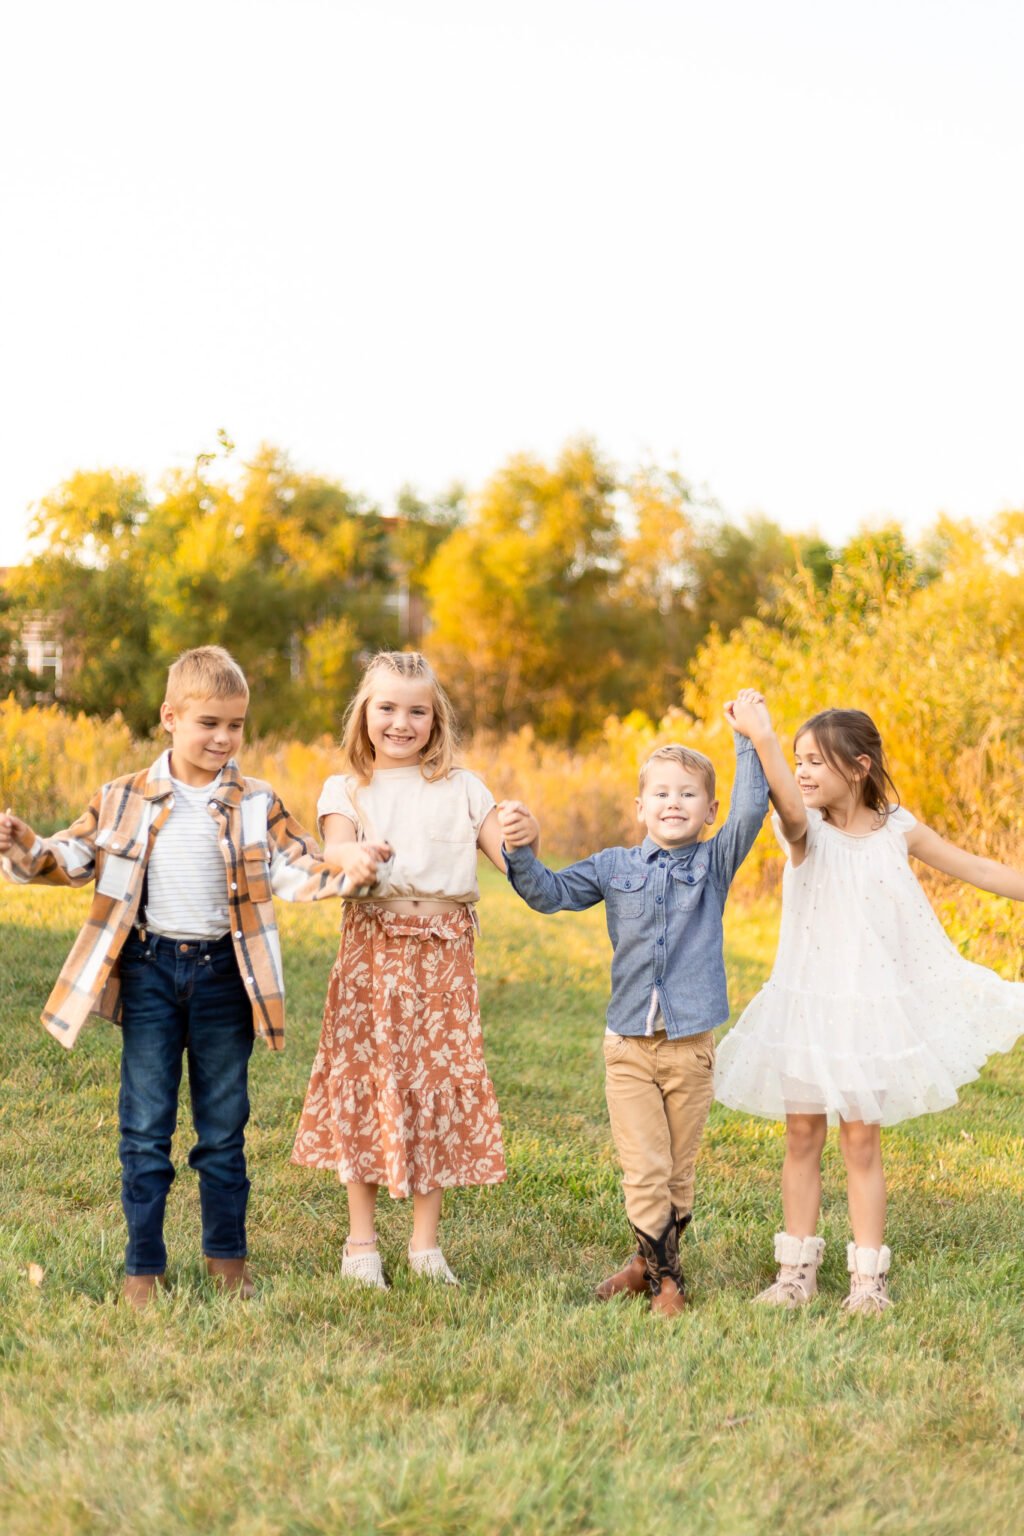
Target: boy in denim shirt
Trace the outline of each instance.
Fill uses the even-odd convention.
[[[716,819],[715,770],[708,758],[679,744],[657,749],[641,769],[636,812],[647,833],[640,846],[607,848],[556,873],[546,868],[524,844],[534,828],[524,806],[508,804],[501,813],[509,878],[517,893],[536,911],[584,910],[603,900],[613,949],[611,993],[604,1044],[607,1100],[613,1137],[622,1166],[626,1211],[639,1248],[623,1269],[598,1286],[597,1297],[648,1294],[654,1314],[673,1317],[685,1308],[678,1241],[692,1214],[696,1154],[713,1095],[715,1049],[713,1030],[728,1019],[721,916],[731,882],[757,835],[768,808],[769,788],[758,754],[765,740],[763,698],[753,690],[742,690],[725,712],[736,733],[737,769],[729,816],[721,831],[704,842],[701,835]]]

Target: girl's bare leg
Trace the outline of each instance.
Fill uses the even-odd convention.
[[[361,1247],[365,1252],[371,1247],[375,1237],[375,1213],[378,1187],[374,1185],[351,1182],[346,1185],[349,1210],[349,1243],[355,1247]]]
[[[886,1212],[886,1187],[882,1161],[880,1125],[844,1120],[840,1124],[840,1145],[847,1171],[849,1213],[856,1246],[877,1250],[882,1247]]]
[[[789,1114],[786,1123],[786,1150],[782,1174],[782,1193],[785,1232],[800,1239],[816,1234],[821,1202],[821,1159],[827,1131],[826,1115]]]
[[[436,1189],[423,1194],[413,1193],[413,1208],[414,1216],[412,1237],[410,1247],[413,1253],[438,1248],[438,1227],[441,1214],[443,1194],[442,1189]]]

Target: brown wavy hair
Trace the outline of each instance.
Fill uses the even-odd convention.
[[[825,763],[852,785],[860,781],[864,803],[884,821],[900,803],[898,792],[889,771],[880,734],[871,718],[862,710],[830,708],[811,716],[794,734],[794,750],[804,734],[812,733]],[[866,773],[858,758],[868,756],[869,766]]]
[[[426,682],[430,685],[433,714],[431,733],[418,765],[425,778],[430,781],[445,777],[453,767],[458,738],[457,726],[452,706],[427,659],[419,652],[380,651],[373,656],[367,666],[359,689],[347,708],[343,723],[342,748],[348,766],[362,784],[368,784],[374,771],[374,750],[369,738],[366,723],[367,703],[387,677]]]

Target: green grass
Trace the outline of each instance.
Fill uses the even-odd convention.
[[[683,1320],[666,1326],[635,1305],[596,1306],[591,1288],[629,1247],[602,1097],[601,1050],[608,956],[600,912],[546,920],[527,912],[495,877],[486,881],[479,952],[488,1058],[502,1106],[511,1174],[505,1186],[448,1197],[444,1245],[465,1286],[456,1294],[414,1287],[402,1263],[410,1211],[387,1201],[379,1221],[396,1286],[388,1296],[345,1289],[337,1274],[345,1223],[344,1195],[331,1177],[288,1165],[290,1146],[316,1041],[338,910],[283,910],[290,999],[290,1038],[285,1056],[254,1055],[250,1235],[259,1298],[242,1307],[213,1294],[200,1273],[195,1178],[182,1170],[168,1208],[171,1294],[145,1317],[116,1306],[123,1244],[116,1156],[117,1031],[99,1026],[66,1054],[36,1021],[87,899],[81,894],[5,888],[0,931],[0,1527],[10,1536],[99,1532],[319,1533],[690,1532],[1016,1532],[1024,1474],[1023,1049],[994,1061],[956,1110],[885,1133],[895,1309],[879,1321],[841,1316],[846,1232],[843,1183],[833,1140],[827,1154],[823,1296],[802,1314],[779,1314],[747,1304],[771,1272],[771,1235],[777,1226],[781,1128],[714,1108],[699,1168],[697,1223],[685,1255],[694,1306]],[[773,910],[732,911],[728,955],[732,1002],[744,1003],[766,975],[775,943]],[[45,1270],[41,1287],[29,1283],[30,1263]]]

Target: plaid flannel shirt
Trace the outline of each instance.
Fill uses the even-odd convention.
[[[85,812],[66,830],[25,847],[16,845],[0,861],[5,876],[13,882],[79,886],[96,881],[92,907],[41,1015],[45,1028],[69,1049],[91,1013],[117,1023],[122,1012],[118,954],[137,920],[145,873],[154,842],[174,806],[167,751],[148,770],[107,783],[96,793]],[[291,901],[313,901],[342,895],[344,876],[325,865],[318,844],[291,816],[269,784],[242,776],[233,760],[226,767],[208,808],[219,824],[234,951],[252,1003],[254,1028],[272,1050],[284,1048],[284,982],[272,896]]]

